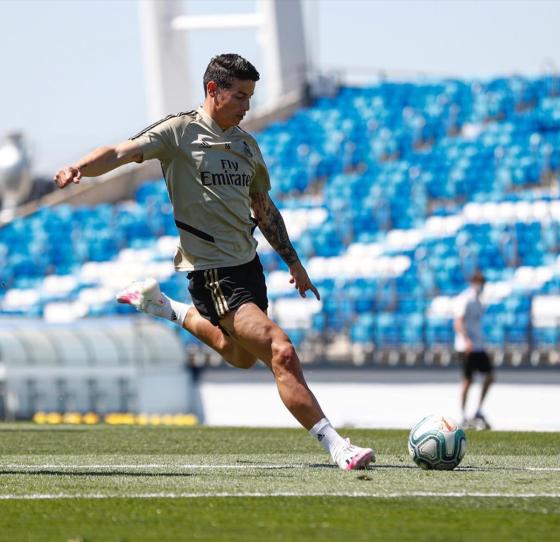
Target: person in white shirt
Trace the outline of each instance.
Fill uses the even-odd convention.
[[[463,369],[463,378],[461,390],[461,402],[463,417],[463,425],[483,429],[491,429],[481,410],[483,402],[494,379],[492,363],[484,348],[482,328],[482,318],[485,311],[480,299],[485,283],[484,275],[480,271],[476,271],[469,280],[470,287],[458,296],[455,302],[454,313],[455,349]],[[473,380],[473,374],[476,370],[485,376],[484,377],[478,408],[473,419],[469,420],[466,414],[466,406],[468,394]]]

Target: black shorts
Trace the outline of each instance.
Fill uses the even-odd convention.
[[[252,261],[243,265],[188,272],[189,289],[194,305],[200,314],[214,325],[218,326],[219,322],[225,315],[246,303],[252,302],[266,312],[268,306],[267,291],[263,269],[257,254]]]
[[[473,372],[476,371],[483,373],[491,373],[493,370],[492,364],[489,357],[486,352],[482,351],[483,352],[473,352],[469,353],[459,352],[458,355],[459,360],[462,366],[464,377],[468,379],[472,379]]]

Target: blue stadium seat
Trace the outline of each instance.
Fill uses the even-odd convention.
[[[492,284],[511,283],[513,294],[490,304],[484,326],[488,340],[492,345],[524,344],[532,333],[534,344],[556,345],[558,338],[555,328],[531,327],[531,295],[557,295],[560,291],[560,277],[553,273],[535,282],[518,280],[524,269],[555,269],[560,246],[560,212],[560,199],[550,185],[560,172],[560,99],[555,93],[556,83],[551,76],[532,78],[515,76],[487,80],[450,80],[419,82],[382,81],[365,87],[343,86],[335,97],[320,99],[283,121],[271,123],[256,136],[269,168],[272,184],[271,195],[281,209],[302,211],[325,210],[326,220],[300,228],[291,240],[306,265],[317,258],[346,262],[337,275],[312,277],[323,296],[322,312],[313,315],[310,328],[317,333],[347,332],[355,343],[376,343],[380,346],[450,345],[454,339],[450,318],[428,316],[427,311],[434,296],[455,296],[465,288],[471,271],[481,267]],[[3,287],[0,291],[0,312],[11,312],[1,304],[11,289],[40,288],[45,277],[80,274],[85,265],[115,261],[123,248],[151,252],[162,237],[177,235],[165,182],[160,179],[140,185],[132,201],[111,205],[42,208],[29,217],[17,219],[0,229],[0,259]],[[361,260],[348,257],[356,243],[382,250],[382,258],[408,257],[410,264],[405,270],[359,271]],[[20,312],[24,314],[42,314],[44,302],[74,300],[81,287],[99,285],[89,275],[72,291],[43,298]],[[187,297],[184,275],[162,280],[162,288],[175,298]],[[387,241],[396,230],[421,232],[420,241],[412,246],[398,246]],[[90,305],[89,315],[130,313],[130,309],[110,301]],[[267,272],[287,269],[275,252],[261,250],[261,259]],[[433,219],[457,221],[452,229],[432,229]],[[306,330],[295,330],[291,339],[304,342]],[[153,261],[162,262],[169,254],[154,251]],[[272,294],[277,298],[296,295],[292,291]]]

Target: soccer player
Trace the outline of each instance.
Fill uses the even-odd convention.
[[[494,379],[491,361],[483,346],[482,319],[485,310],[480,300],[485,282],[485,276],[477,270],[470,279],[470,287],[458,296],[455,301],[454,314],[455,348],[462,366],[463,376],[461,391],[461,402],[463,418],[463,426],[484,429],[491,429],[481,410],[483,402]],[[466,414],[466,404],[468,395],[473,379],[473,375],[475,371],[481,372],[484,376],[481,393],[477,410],[473,419],[469,420]]]
[[[177,271],[187,273],[193,306],[166,297],[154,279],[133,284],[118,295],[118,302],[131,304],[141,311],[173,321],[215,350],[230,364],[239,368],[250,368],[259,358],[272,370],[282,402],[295,417],[324,448],[339,467],[346,470],[363,468],[375,459],[373,449],[357,447],[339,435],[329,422],[305,380],[297,353],[285,332],[267,316],[268,300],[263,270],[256,251],[257,243],[252,234],[256,223],[266,239],[287,264],[294,286],[303,298],[308,290],[320,297],[291,243],[281,215],[269,196],[270,184],[268,172],[255,139],[238,126],[249,109],[259,74],[252,64],[237,54],[222,54],[211,59],[203,78],[205,99],[202,107],[190,112],[171,115],[153,124],[129,140],[113,146],[100,147],[75,163],[58,171],[54,178],[60,189],[83,178],[98,176],[127,163],[155,159],[161,163],[179,234],[179,244],[174,262]]]

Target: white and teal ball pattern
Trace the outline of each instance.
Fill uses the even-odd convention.
[[[423,469],[452,470],[461,462],[466,452],[467,444],[465,433],[450,417],[438,415],[431,415],[424,418],[413,427],[409,435],[408,446],[409,452],[414,462]]]

